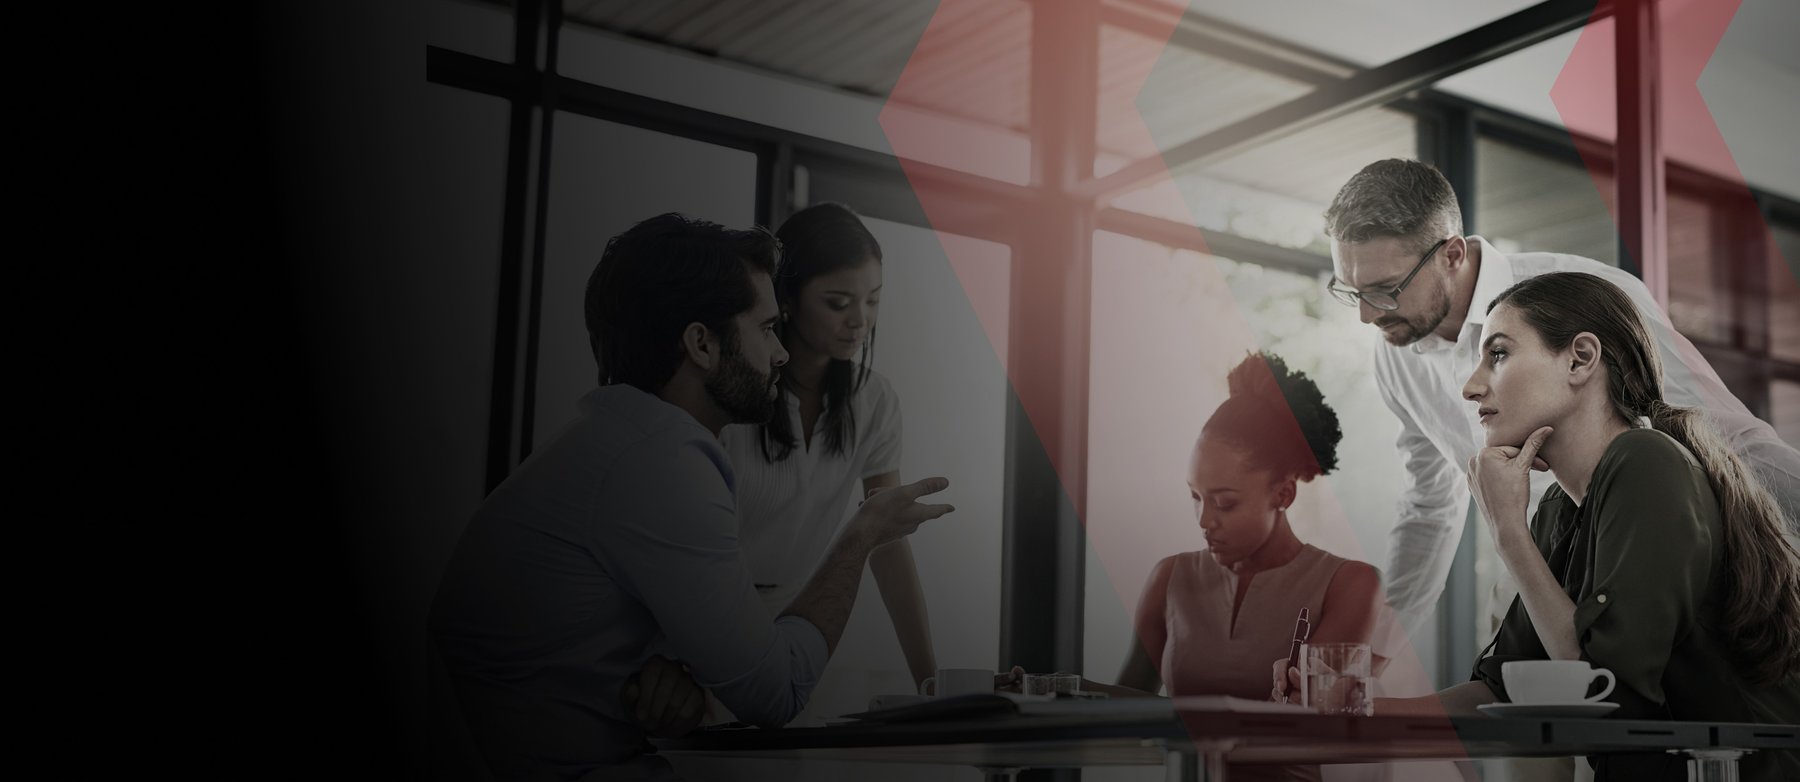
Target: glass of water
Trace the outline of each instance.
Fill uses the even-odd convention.
[[[1367,716],[1372,714],[1373,698],[1370,690],[1372,657],[1370,645],[1362,643],[1329,643],[1305,646],[1303,653],[1304,688],[1301,701],[1320,713]]]
[[[1029,674],[1025,675],[1021,691],[1030,695],[1056,695],[1063,696],[1074,695],[1080,692],[1081,677],[1077,674],[1054,673],[1035,675]]]

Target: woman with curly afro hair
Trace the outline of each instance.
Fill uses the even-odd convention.
[[[1272,354],[1248,355],[1228,376],[1230,395],[1203,427],[1192,450],[1187,483],[1206,548],[1172,555],[1156,563],[1135,614],[1131,653],[1115,685],[1085,682],[1083,687],[1117,696],[1152,696],[1166,689],[1169,696],[1224,695],[1256,700],[1270,699],[1274,661],[1287,659],[1298,612],[1308,610],[1313,643],[1343,642],[1368,643],[1374,631],[1381,598],[1379,574],[1373,565],[1336,556],[1300,540],[1286,517],[1301,484],[1335,469],[1341,428],[1316,383]],[[1233,779],[1319,779],[1318,767],[1233,766]]]

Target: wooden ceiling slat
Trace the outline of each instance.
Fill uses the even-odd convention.
[[[819,55],[847,30],[854,30],[874,23],[874,16],[866,6],[849,0],[835,0],[824,5],[819,12],[812,14],[783,35],[760,59],[772,70],[789,73],[806,73],[821,84],[838,84],[844,75],[836,63]]]
[[[666,39],[672,42],[690,44],[699,49],[709,51],[716,49],[716,44],[708,40],[708,34],[715,30],[729,30],[754,6],[747,4],[713,2],[701,11],[691,14],[667,31]]]
[[[778,48],[781,40],[793,27],[812,17],[831,4],[834,0],[798,0],[782,8],[779,12],[765,16],[754,26],[719,49],[721,55],[747,63],[760,66],[773,48]]]
[[[846,86],[852,86],[877,95],[889,94],[919,41],[931,17],[935,2],[882,2],[883,15],[866,29],[854,35],[844,35],[835,46],[825,51],[821,56],[841,62],[847,78]]]
[[[674,40],[672,32],[684,22],[717,6],[715,0],[663,0],[663,2],[645,4],[655,6],[659,11],[640,25],[639,32],[658,40]]]

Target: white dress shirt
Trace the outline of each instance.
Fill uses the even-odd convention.
[[[1782,442],[1769,425],[1755,417],[1728,389],[1687,339],[1675,331],[1640,279],[1627,272],[1584,257],[1553,253],[1504,254],[1476,235],[1468,240],[1479,245],[1480,268],[1469,312],[1454,343],[1432,334],[1410,346],[1398,347],[1377,339],[1375,350],[1375,375],[1382,398],[1402,423],[1397,445],[1405,461],[1407,475],[1385,573],[1387,599],[1407,630],[1415,630],[1436,606],[1462,533],[1469,497],[1465,474],[1468,462],[1486,442],[1475,404],[1463,399],[1461,390],[1480,362],[1480,339],[1490,301],[1521,279],[1552,272],[1583,272],[1602,277],[1624,290],[1638,307],[1658,347],[1664,368],[1664,400],[1673,405],[1700,408],[1728,445],[1756,471],[1776,497],[1788,519],[1790,540],[1800,506],[1800,452]],[[1538,498],[1554,480],[1548,472],[1533,472],[1528,516],[1535,513]],[[1503,571],[1499,611],[1504,611],[1517,590]]]
[[[898,397],[888,380],[873,370],[849,399],[856,430],[855,438],[838,454],[826,449],[823,417],[809,445],[803,441],[798,399],[792,394],[785,395],[788,404],[775,414],[789,416],[790,431],[796,433],[796,447],[785,459],[770,464],[762,455],[760,425],[730,425],[721,430],[720,443],[733,463],[736,480],[740,547],[763,602],[772,615],[778,615],[798,593],[822,561],[831,544],[863,497],[861,482],[870,477],[898,471],[901,457],[901,413]]]

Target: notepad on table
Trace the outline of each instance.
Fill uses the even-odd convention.
[[[1187,696],[1175,698],[1122,698],[1100,699],[1063,698],[1000,693],[944,697],[883,709],[843,715],[864,722],[903,722],[986,718],[1056,716],[1131,717],[1147,719],[1174,719],[1179,711],[1217,711],[1247,713],[1312,713],[1311,709],[1303,706],[1222,696]]]

